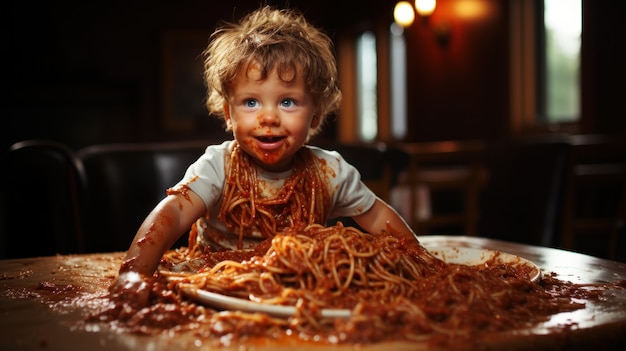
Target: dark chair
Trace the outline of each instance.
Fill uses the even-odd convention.
[[[486,161],[489,177],[481,194],[479,212],[478,235],[486,237],[544,246],[559,246],[565,190],[570,172],[569,161],[571,145],[566,135],[549,135],[547,136],[525,137],[491,145],[487,153]]]
[[[178,182],[183,176],[188,166],[201,156],[208,145],[206,141],[197,142],[179,142],[99,145],[91,146],[78,151],[78,156],[82,160],[87,178],[87,195],[85,231],[86,235],[86,248],[88,252],[122,251],[127,249],[141,223],[158,202],[166,196],[166,190]],[[176,245],[186,243],[184,236]]]
[[[626,139],[622,136],[618,136],[594,134],[572,135],[572,177],[568,188],[562,241],[563,247],[569,249],[615,260],[626,261],[626,239],[624,235],[626,231]]]
[[[43,256],[61,254],[79,253],[84,251],[81,221],[81,185],[84,175],[82,165],[73,151],[64,145],[54,141],[44,140],[28,140],[13,144],[4,156],[2,176],[3,191],[2,200],[4,228],[2,230],[2,248],[0,256],[4,258]]]

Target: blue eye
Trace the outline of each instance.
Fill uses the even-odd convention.
[[[291,99],[286,99],[282,100],[281,103],[280,103],[282,107],[287,107],[285,108],[293,107],[295,105],[295,101]]]
[[[258,106],[258,102],[256,100],[252,99],[248,99],[244,101],[244,105],[249,108],[253,108]]]

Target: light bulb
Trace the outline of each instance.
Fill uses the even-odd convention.
[[[436,5],[436,0],[415,0],[415,6],[417,13],[421,15],[422,16],[429,16],[434,12]]]
[[[394,12],[394,20],[399,26],[406,27],[410,26],[414,22],[415,16],[412,6],[408,1],[400,1],[395,5]]]

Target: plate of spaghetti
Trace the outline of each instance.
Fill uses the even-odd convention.
[[[192,258],[199,259],[206,264],[188,272],[161,271],[182,295],[218,310],[252,313],[264,313],[273,317],[290,318],[302,318],[312,322],[341,318],[348,319],[364,313],[375,305],[386,306],[396,305],[401,310],[416,309],[412,302],[429,294],[431,281],[457,274],[464,282],[469,275],[477,287],[491,281],[516,279],[530,283],[538,279],[540,271],[533,263],[518,256],[496,251],[459,247],[408,248],[402,240],[391,234],[371,235],[339,223],[335,226],[327,227],[315,225],[278,234],[266,243],[267,250],[248,252],[234,250],[227,254],[234,259],[225,259],[223,251]],[[179,265],[175,254],[165,258],[174,266]],[[188,260],[190,255],[181,255]]]
[[[505,267],[515,270],[515,274],[526,276],[529,281],[537,281],[540,277],[540,268],[530,261],[518,256],[498,251],[463,247],[451,247],[441,246],[428,248],[429,253],[447,264],[470,266],[480,269],[488,269],[496,266],[500,268]],[[254,301],[254,294],[250,294],[249,299],[234,297],[203,289],[201,285],[180,282],[178,288],[183,294],[201,303],[223,310],[238,311],[256,313],[264,313],[271,316],[284,318],[298,315],[298,308],[294,305],[283,305],[260,301]],[[352,313],[351,309],[335,308],[323,308],[319,310],[319,318],[350,318]]]
[[[495,265],[512,267],[519,274],[527,276],[528,280],[535,282],[539,280],[541,272],[539,267],[532,262],[519,256],[514,255],[504,252],[486,249],[481,249],[465,247],[440,246],[438,247],[427,247],[428,251],[434,256],[449,264],[458,264],[470,266],[486,267]]]

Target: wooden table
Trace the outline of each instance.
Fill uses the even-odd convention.
[[[211,350],[216,349],[207,342],[185,334],[150,336],[143,336],[121,333],[82,324],[86,315],[93,311],[115,276],[124,253],[106,253],[101,254],[60,256],[9,260],[0,261],[0,338],[3,350],[186,350]],[[555,315],[548,321],[531,329],[514,335],[508,334],[492,336],[479,345],[480,349],[533,350],[576,349],[591,348],[595,350],[608,349],[621,349],[626,343],[626,289],[616,289],[607,292],[605,301],[587,303],[585,309]],[[559,279],[580,283],[599,283],[612,282],[626,279],[626,264],[561,250],[519,244],[474,237],[452,236],[424,236],[420,239],[426,247],[445,246],[484,248],[515,254],[534,262],[545,272],[555,272]],[[224,348],[235,350],[246,349],[263,350],[312,349],[329,348],[315,344],[297,345],[286,343],[263,341],[248,345],[234,345]],[[394,343],[387,342],[378,344],[359,346],[358,350],[419,350],[428,349],[427,345],[403,342]],[[355,350],[354,344],[331,347],[340,350]],[[462,345],[456,345],[455,349],[471,349]],[[563,324],[574,325],[570,328],[560,328]],[[73,298],[66,298],[69,293]]]

